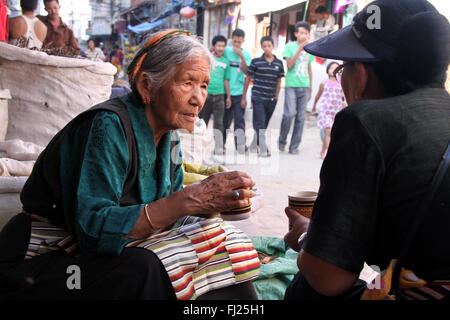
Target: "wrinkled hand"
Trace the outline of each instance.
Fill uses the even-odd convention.
[[[291,230],[285,235],[284,240],[292,249],[298,252],[301,250],[298,244],[298,239],[300,235],[307,231],[309,226],[310,220],[301,215],[295,210],[289,207],[285,207],[285,212],[288,218],[291,225],[293,226]]]
[[[186,203],[190,215],[212,216],[217,214],[222,211],[228,210],[248,205],[248,200],[244,199],[254,197],[255,193],[251,190],[244,189],[246,188],[252,189],[255,184],[248,174],[236,171],[226,172],[216,173],[201,181],[184,188]],[[238,200],[234,199],[233,194],[233,189],[238,189],[239,195]]]

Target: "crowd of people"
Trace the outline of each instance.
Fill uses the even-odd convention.
[[[318,126],[325,130],[319,191],[310,220],[288,207],[284,210],[292,225],[284,240],[288,246],[299,252],[297,262],[299,271],[286,289],[285,300],[363,299],[372,297],[391,299],[450,299],[450,250],[449,246],[450,206],[450,146],[450,96],[444,87],[450,58],[450,24],[427,0],[376,0],[371,4],[381,8],[382,29],[367,27],[373,13],[365,8],[355,16],[352,25],[309,44],[310,26],[305,21],[295,24],[296,41],[289,43],[282,54],[288,68],[286,74],[280,59],[273,55],[273,38],[263,37],[260,42],[263,55],[254,59],[242,48],[245,32],[237,28],[232,34],[232,46],[226,48],[226,37],[216,36],[212,41],[213,55],[197,38],[182,30],[167,30],[153,34],[136,54],[127,71],[132,92],[97,105],[73,120],[54,138],[40,156],[21,194],[24,211],[8,222],[0,234],[0,297],[36,299],[256,299],[252,281],[259,276],[260,263],[251,239],[236,227],[226,223],[218,216],[219,212],[247,206],[255,193],[251,190],[255,183],[248,174],[235,171],[214,174],[198,183],[183,187],[183,172],[180,161],[173,161],[173,156],[182,157],[177,128],[193,132],[197,115],[208,121],[212,114],[216,131],[214,153],[223,154],[227,130],[234,120],[234,142],[238,153],[253,149],[264,157],[271,156],[264,135],[280,92],[280,78],[286,77],[286,95],[278,145],[280,150],[297,155],[302,138],[306,103],[311,96],[311,64],[315,56],[343,61],[327,65],[328,76],[315,98],[314,109],[319,112]],[[391,279],[375,294],[358,278],[365,262],[390,271]],[[245,96],[252,80],[252,93],[254,138],[249,149],[245,137],[244,111],[247,106]],[[68,290],[66,267],[77,264],[82,270],[82,290]],[[287,138],[294,119],[294,128],[289,144]]]
[[[94,38],[87,40],[87,50],[81,50],[78,41],[74,35],[72,30],[63,22],[60,16],[60,7],[59,0],[43,0],[44,7],[48,14],[47,16],[36,15],[35,13],[38,7],[38,0],[20,0],[22,15],[9,19],[8,27],[9,37],[8,42],[13,45],[36,50],[41,50],[51,54],[57,52],[61,52],[60,55],[71,56],[77,56],[96,61],[111,62],[118,70],[119,74],[123,67],[124,53],[116,43],[110,51],[101,43],[97,43]]]
[[[224,155],[227,136],[227,131],[234,120],[234,134],[236,150],[241,154],[248,151],[257,153],[260,157],[270,157],[271,153],[266,141],[266,131],[278,101],[281,87],[281,79],[285,77],[285,98],[283,114],[278,142],[278,149],[283,152],[287,149],[289,153],[294,155],[298,154],[304,127],[307,103],[311,97],[312,87],[312,69],[311,64],[316,58],[304,50],[304,46],[309,43],[311,27],[307,22],[298,22],[295,26],[295,33],[296,41],[289,42],[285,47],[282,58],[286,61],[287,69],[285,73],[283,61],[273,54],[274,46],[274,39],[269,36],[262,37],[260,43],[263,55],[251,60],[249,53],[241,48],[245,38],[245,32],[239,28],[233,31],[231,39],[232,46],[226,46],[227,40],[223,35],[216,35],[212,41],[212,52],[215,59],[214,70],[211,75],[211,84],[208,88],[209,95],[204,108],[199,115],[207,125],[212,115],[214,119],[214,155]],[[316,97],[313,113],[316,109],[316,104],[320,101],[317,109],[319,113],[318,125],[323,131],[323,149],[320,156],[324,158],[328,147],[330,134],[335,114],[345,105],[339,77],[332,76],[337,62],[331,62],[327,67],[327,73],[331,78],[320,86],[319,93]],[[246,144],[245,123],[244,117],[247,106],[247,93],[251,83],[252,85],[251,98],[254,134],[250,147]],[[288,146],[288,136],[291,130],[292,122],[294,123],[290,141]]]
[[[21,0],[20,4],[22,11],[22,15],[9,20],[9,43],[15,45],[32,49],[54,51],[64,51],[66,56],[76,56],[80,54],[80,48],[77,40],[74,35],[72,30],[63,22],[59,14],[60,8],[59,0],[43,0],[45,9],[49,15],[45,16],[35,16],[38,5],[38,0]]]
[[[282,58],[286,60],[287,68],[285,75],[283,62],[273,55],[274,43],[273,39],[267,36],[261,39],[262,56],[252,60],[249,53],[241,47],[245,39],[245,32],[239,28],[234,31],[231,38],[232,46],[226,47],[227,40],[222,34],[213,38],[212,47],[216,63],[211,77],[213,82],[208,89],[209,97],[203,110],[199,115],[207,124],[212,114],[214,121],[214,155],[224,155],[227,136],[226,132],[234,122],[234,136],[236,150],[242,154],[249,150],[263,157],[269,157],[271,153],[266,142],[265,133],[279,97],[281,78],[286,76],[285,104],[280,130],[279,145],[280,151],[285,151],[288,135],[294,119],[293,130],[288,152],[297,155],[302,136],[307,102],[310,98],[312,80],[311,63],[315,58],[303,50],[304,45],[310,40],[311,26],[305,22],[300,22],[294,27],[297,40],[286,45]],[[111,62],[118,70],[119,75],[123,67],[124,53],[117,44],[112,50],[108,50],[103,43],[96,43],[95,39],[88,39],[86,51],[81,49],[72,31],[62,20],[59,14],[60,7],[59,0],[43,0],[48,16],[35,16],[39,0],[22,0],[20,4],[22,9],[22,15],[9,20],[10,44],[37,49],[60,49],[72,55],[77,55],[95,61]],[[252,97],[254,137],[249,148],[246,141],[244,116],[247,105],[246,96],[250,83],[253,84]],[[333,17],[324,7],[320,6],[316,10],[318,19],[314,37],[323,36],[331,31],[330,26],[334,25]],[[324,134],[324,146],[329,137]],[[319,126],[323,126],[323,121],[319,121]],[[330,126],[324,131],[329,133]]]

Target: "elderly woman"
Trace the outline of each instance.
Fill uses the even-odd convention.
[[[137,54],[128,70],[132,93],[119,98],[112,99],[92,108],[71,121],[49,144],[38,160],[21,194],[25,212],[13,218],[0,234],[0,273],[3,277],[2,294],[9,298],[37,298],[174,299],[257,298],[251,282],[259,274],[259,260],[250,239],[239,230],[223,222],[217,213],[224,210],[245,206],[254,194],[250,189],[255,184],[247,174],[239,172],[218,173],[197,184],[182,189],[183,173],[180,163],[181,150],[174,129],[193,131],[195,119],[205,103],[213,59],[207,49],[195,38],[180,30],[169,30],[154,35]]]

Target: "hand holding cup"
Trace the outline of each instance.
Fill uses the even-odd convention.
[[[217,215],[219,212],[232,210],[236,208],[248,207],[250,204],[250,198],[254,197],[255,193],[251,190],[255,184],[247,173],[236,171],[224,172],[212,174],[207,178],[198,183],[186,187],[182,190],[186,192],[190,207],[189,211],[190,215],[197,215],[206,216]]]
[[[293,209],[306,218],[310,219],[311,217],[315,201],[317,197],[317,192],[311,191],[301,191],[299,192],[293,192],[288,195],[288,199],[289,207]],[[289,230],[293,227],[290,221]]]
[[[301,215],[295,210],[290,207],[286,207],[285,210],[286,216],[288,217],[291,227],[286,235],[285,234],[284,240],[292,249],[298,252],[300,248],[298,244],[298,239],[302,234],[308,230],[310,219],[307,218]]]

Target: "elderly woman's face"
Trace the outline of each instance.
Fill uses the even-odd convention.
[[[200,111],[203,107],[207,97],[207,90],[210,80],[210,64],[209,60],[206,56],[200,55],[189,59],[182,64],[176,67],[173,77],[152,96],[152,102],[151,107],[158,117],[167,128],[172,129],[185,129],[192,133],[194,129],[196,119]]]

